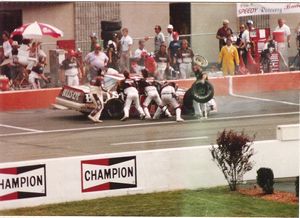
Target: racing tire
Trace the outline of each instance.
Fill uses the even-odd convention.
[[[108,100],[105,105],[105,108],[104,108],[109,118],[116,119],[121,119],[123,117],[124,113],[123,114],[124,101],[118,98],[114,98],[109,100]]]
[[[121,30],[122,26],[122,22],[118,20],[114,21],[103,21],[105,20],[101,21],[101,27],[102,31],[112,31]]]
[[[201,81],[197,81],[192,85],[191,90],[191,92],[193,99],[199,103],[206,103],[213,98],[214,94],[214,90],[213,86],[210,82],[206,81],[203,84]]]

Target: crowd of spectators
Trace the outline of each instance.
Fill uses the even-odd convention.
[[[98,39],[97,34],[93,33],[90,35],[91,43],[90,51],[84,58],[81,51],[70,50],[66,52],[66,60],[60,65],[60,79],[62,83],[70,85],[77,85],[87,82],[91,82],[100,72],[105,72],[109,69],[113,69],[120,73],[127,71],[141,75],[142,70],[146,68],[151,76],[158,80],[175,79],[183,79],[190,78],[193,74],[192,68],[195,64],[194,59],[195,54],[189,45],[189,41],[184,38],[179,41],[179,33],[174,30],[173,26],[170,24],[166,27],[167,33],[166,38],[163,33],[160,25],[155,25],[154,30],[153,52],[149,52],[146,47],[151,38],[149,37],[139,40],[137,49],[133,52],[133,40],[129,33],[128,28],[123,28],[121,38],[114,34],[108,42],[106,48],[103,48],[103,41]],[[3,44],[4,58],[1,65],[1,74],[5,75],[10,81],[10,85],[14,85],[14,81],[18,76],[14,68],[19,65],[23,66],[21,73],[21,77],[26,78],[29,84],[34,88],[41,88],[38,81],[42,79],[49,84],[50,80],[44,74],[44,68],[47,63],[47,58],[41,47],[40,43],[33,41],[24,40],[23,44],[19,45],[16,41],[11,41],[8,31],[2,34]],[[254,24],[252,20],[248,20],[246,24],[241,24],[239,33],[235,35],[229,24],[229,21],[225,19],[222,27],[218,29],[216,36],[219,42],[219,53],[218,62],[224,76],[236,74],[239,69],[240,57],[246,67],[249,63],[249,53],[253,54],[253,43],[250,36],[251,31],[255,30]],[[286,67],[288,66],[288,57],[287,48],[290,47],[290,29],[285,23],[284,19],[278,19],[278,26],[273,30],[284,33],[285,42],[277,48],[281,55]],[[20,52],[28,56],[28,60],[21,60],[23,56],[18,55]]]

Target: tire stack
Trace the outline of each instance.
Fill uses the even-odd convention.
[[[103,21],[105,20],[101,21],[101,37],[103,41],[104,50],[105,48],[106,50],[109,39],[110,40],[112,40],[114,35],[117,34],[118,38],[121,39],[122,35],[121,30],[122,26],[122,22],[118,20],[110,21]]]

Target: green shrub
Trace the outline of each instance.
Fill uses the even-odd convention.
[[[263,190],[265,194],[273,194],[274,188],[273,190],[274,181],[274,177],[272,169],[268,168],[260,168],[257,172],[257,183]]]

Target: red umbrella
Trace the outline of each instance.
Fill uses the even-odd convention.
[[[61,37],[63,36],[63,32],[57,28],[48,24],[43,23],[39,23],[35,21],[35,22],[27,24],[22,25],[21,27],[17,28],[11,33],[11,37],[15,36],[16,35],[21,35],[25,38],[32,39],[40,39],[45,35],[47,35],[56,38]]]

